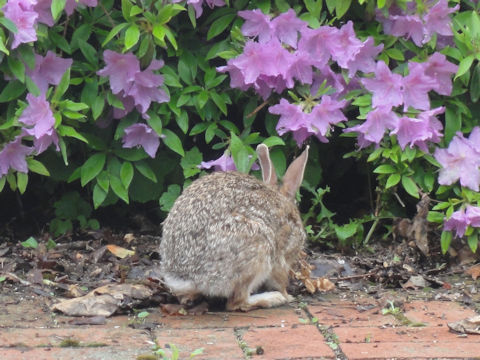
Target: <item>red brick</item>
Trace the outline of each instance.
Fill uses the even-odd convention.
[[[325,343],[322,335],[315,326],[309,325],[290,328],[280,328],[276,327],[268,328],[250,328],[241,336],[249,348],[255,348],[260,345],[264,351],[264,355],[255,355],[255,358],[274,359],[297,358],[335,358],[333,351]]]
[[[305,312],[291,307],[281,307],[272,309],[259,309],[245,313],[239,312],[224,312],[210,313],[202,315],[184,316],[164,316],[159,313],[150,315],[147,320],[162,324],[166,328],[188,329],[209,328],[232,328],[256,326],[268,326],[289,327],[301,324],[299,318],[306,318]]]
[[[372,359],[391,359],[396,358],[409,359],[432,358],[469,358],[478,357],[480,353],[480,343],[476,342],[463,343],[435,343],[437,344],[422,342],[418,343],[414,342],[384,342],[380,343],[366,343],[362,344],[356,343],[342,343],[340,346],[343,352],[349,360]]]
[[[63,340],[70,339],[79,341],[81,346],[91,345],[95,343],[126,348],[127,347],[148,348],[152,345],[148,335],[139,330],[135,330],[127,328],[123,328],[91,327],[83,326],[76,328],[35,329],[14,329],[0,330],[0,347],[11,347],[27,345],[29,347],[45,346],[56,347],[60,346]]]
[[[31,348],[27,349],[9,348],[8,349],[0,348],[0,359],[5,360],[62,360],[71,359],[94,360],[111,360],[132,359],[136,359],[139,354],[149,353],[139,349],[133,348],[125,348],[103,347],[101,348]]]
[[[446,301],[413,301],[404,305],[404,313],[407,318],[413,321],[425,323],[430,325],[445,324],[449,322],[459,321],[466,318],[471,317],[476,315],[473,310],[462,306],[454,302]]]
[[[382,315],[380,307],[376,307],[365,311],[361,311],[357,309],[357,305],[352,303],[337,304],[329,303],[321,305],[308,306],[309,311],[314,317],[318,318],[320,324],[334,326],[377,326],[393,326],[398,324],[398,322],[392,315]]]
[[[188,358],[190,353],[196,349],[203,348],[204,350],[203,354],[194,358],[197,359],[244,359],[243,353],[237,342],[233,329],[229,328],[226,329],[223,328],[219,329],[165,329],[155,331],[156,340],[158,345],[165,349],[167,344],[173,344],[180,350],[180,359]]]
[[[474,342],[478,340],[472,336],[463,338],[459,338],[457,334],[451,333],[445,324],[444,326],[426,327],[401,327],[389,328],[367,327],[338,327],[333,329],[334,333],[338,336],[340,343],[357,343],[396,342],[427,342],[431,343],[440,342],[455,342],[461,344],[468,342]]]

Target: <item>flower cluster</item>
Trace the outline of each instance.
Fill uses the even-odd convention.
[[[448,0],[439,0],[436,2],[428,1],[422,2],[424,9],[418,9],[416,2],[407,2],[406,12],[396,6],[392,6],[389,10],[389,15],[385,17],[381,12],[377,12],[377,20],[383,23],[384,33],[400,37],[402,36],[407,39],[411,38],[414,43],[420,47],[431,39],[433,35],[452,38],[453,34],[450,25],[450,19],[449,15],[459,9],[459,4],[452,8],[448,8]]]
[[[114,109],[114,118],[122,118],[135,107],[142,115],[145,119],[149,118],[147,112],[152,102],[156,102],[160,103],[169,101],[169,96],[165,91],[159,88],[163,83],[163,76],[152,72],[159,69],[163,66],[163,61],[157,60],[153,60],[149,67],[142,71],[140,69],[140,63],[137,57],[133,53],[121,54],[107,49],[104,53],[105,67],[97,72],[98,75],[105,77],[109,76],[110,86],[113,94],[117,95],[124,105],[124,110]]]
[[[448,61],[443,54],[435,52],[427,61],[420,63],[410,61],[408,65],[409,75],[403,76],[392,72],[383,61],[378,61],[374,73],[374,77],[361,79],[361,83],[372,95],[372,104],[373,110],[368,114],[365,122],[361,124],[345,130],[347,132],[357,132],[359,136],[359,146],[363,147],[373,144],[379,144],[387,129],[397,136],[400,146],[404,149],[409,143],[410,147],[418,146],[423,151],[428,152],[427,142],[439,143],[443,126],[435,116],[444,112],[444,107],[430,109],[429,92],[433,90],[442,95],[449,95],[452,90],[452,84],[451,75],[457,72],[458,67]],[[392,109],[403,104],[403,112],[410,109],[421,110],[415,118],[408,115],[398,116]]]
[[[450,185],[459,180],[461,185],[469,188],[475,191],[479,191],[480,177],[480,127],[475,127],[468,138],[465,138],[461,132],[458,132],[456,136],[450,142],[448,148],[444,149],[437,148],[434,154],[435,159],[439,162],[442,167],[439,174],[438,182],[443,185]]]
[[[362,41],[355,36],[352,21],[339,28],[324,26],[315,29],[309,28],[307,23],[298,18],[292,9],[272,19],[258,10],[239,11],[239,15],[246,20],[241,29],[243,35],[249,38],[241,55],[228,61],[227,65],[217,69],[222,72],[230,72],[231,87],[246,90],[251,87],[265,99],[273,92],[281,93],[285,89],[294,87],[296,81],[309,87],[314,104],[310,101],[300,104],[291,104],[283,98],[279,104],[270,107],[270,112],[281,116],[276,130],[280,135],[291,131],[299,147],[311,134],[325,142],[331,125],[347,120],[341,111],[347,104],[346,100],[341,102],[338,98],[348,90],[345,80],[331,69],[331,60],[336,62],[342,69],[346,69],[352,79],[358,71],[369,72],[375,68],[375,57],[382,51],[383,45],[375,46],[371,37]],[[319,88],[324,83],[332,89],[332,93],[317,99],[316,94]],[[349,86],[353,86],[356,82],[353,78]]]
[[[224,0],[187,0],[187,4],[192,5],[194,9],[196,14],[196,18],[198,18],[202,15],[203,11],[203,7],[204,3],[212,9],[212,8],[216,6],[220,7],[225,5],[225,4]],[[183,0],[171,0],[172,3],[178,3],[182,1]]]
[[[8,0],[6,4],[2,7],[5,17],[14,23],[18,31],[14,35],[13,43],[11,47],[14,49],[23,43],[33,42],[37,40],[36,27],[37,22],[45,24],[48,26],[53,26],[54,22],[51,13],[52,0]],[[97,6],[97,0],[66,0],[65,6],[65,10],[68,15],[72,14],[79,3],[88,6]]]
[[[447,231],[455,230],[456,237],[462,238],[466,231],[468,226],[480,228],[480,208],[476,206],[467,205],[466,209],[462,208],[454,212],[450,217],[444,224],[444,230]]]

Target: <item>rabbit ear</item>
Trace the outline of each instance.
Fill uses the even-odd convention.
[[[262,172],[262,178],[264,183],[272,185],[276,185],[277,181],[277,178],[274,166],[270,159],[268,147],[264,144],[259,144],[256,149]]]
[[[280,188],[281,193],[290,198],[294,199],[297,191],[299,188],[303,180],[304,172],[308,158],[309,147],[308,145],[301,155],[291,163],[287,170],[283,179],[283,183],[281,189]]]

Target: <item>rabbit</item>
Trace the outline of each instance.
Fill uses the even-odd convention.
[[[163,237],[160,245],[161,271],[164,282],[182,304],[189,304],[200,296],[227,298],[226,311],[247,311],[257,308],[265,308],[277,306],[293,300],[287,292],[289,271],[298,258],[304,245],[306,235],[300,215],[295,202],[295,195],[301,184],[308,156],[308,145],[299,157],[292,162],[286,172],[281,186],[277,186],[277,176],[266,145],[260,144],[256,149],[262,172],[262,181],[250,175],[234,172],[217,172],[201,177],[188,186],[177,199],[163,224]],[[257,289],[263,285],[274,291],[251,295]]]

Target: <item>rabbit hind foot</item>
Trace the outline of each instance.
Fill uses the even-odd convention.
[[[269,308],[278,306],[286,303],[292,300],[291,296],[285,297],[281,292],[277,291],[271,291],[253,295],[249,295],[244,301],[233,302],[231,298],[227,303],[227,310],[233,310],[248,311],[259,308]]]

